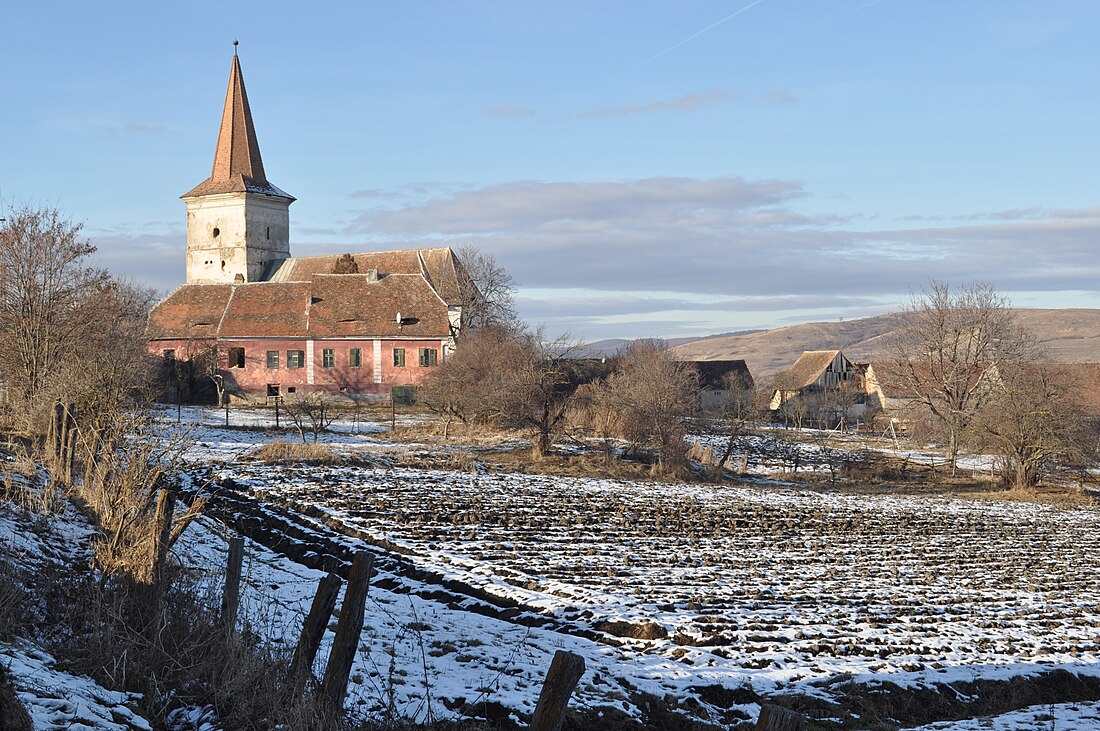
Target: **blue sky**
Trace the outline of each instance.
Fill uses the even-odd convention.
[[[685,2],[367,3],[9,4],[4,10],[5,41],[0,47],[0,197],[4,205],[55,204],[84,224],[104,267],[167,291],[183,280],[184,207],[177,197],[209,175],[234,38],[239,38],[241,59],[268,177],[299,200],[291,207],[292,251],[299,255],[424,245],[474,245],[494,255],[519,281],[522,313],[530,322],[585,338],[696,335],[822,319],[850,318],[895,309],[931,279],[991,282],[1022,306],[1100,306],[1099,96],[1094,90],[1100,63],[1100,4],[1086,1],[746,0]]]

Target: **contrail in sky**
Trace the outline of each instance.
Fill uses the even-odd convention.
[[[765,0],[755,0],[733,13],[717,21],[698,31],[682,41],[662,51],[638,65],[635,69],[639,68],[686,44],[705,33],[725,23],[763,2]]]
[[[884,0],[872,0],[872,1],[854,8],[849,11],[840,17],[843,19],[851,15],[856,12],[869,8],[876,5],[880,4]]]

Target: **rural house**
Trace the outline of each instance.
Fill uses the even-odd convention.
[[[467,282],[462,264],[450,248],[413,249],[325,256],[291,257],[289,235],[289,207],[295,199],[269,181],[264,171],[238,56],[234,53],[211,176],[181,197],[187,208],[186,282],[153,308],[148,325],[149,350],[169,362],[216,355],[216,377],[228,395],[245,400],[319,391],[357,396],[388,394],[393,386],[415,385],[453,350],[461,322],[463,284]]]
[[[745,361],[740,360],[710,360],[689,362],[698,374],[700,393],[700,410],[706,412],[721,409],[729,401],[731,385],[742,391],[751,393],[754,387],[753,379]]]
[[[781,409],[784,404],[799,396],[835,391],[852,381],[856,374],[852,362],[838,350],[823,350],[819,351],[805,351],[791,367],[779,375],[774,382],[774,388],[769,407],[772,411]]]

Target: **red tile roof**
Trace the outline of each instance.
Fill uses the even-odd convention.
[[[459,280],[463,273],[462,263],[450,248],[408,249],[377,252],[352,253],[359,274],[366,274],[371,268],[383,274],[417,275],[424,277],[444,301],[454,303],[461,301]],[[318,275],[331,274],[336,263],[344,254],[326,255],[290,258],[279,262],[273,270],[264,279],[275,282],[304,281]]]
[[[447,307],[422,275],[386,274],[374,281],[364,273],[340,275],[317,274],[308,282],[263,282],[228,285],[184,284],[155,307],[150,317],[148,334],[151,339],[278,337],[327,338],[409,337],[446,338],[451,334]]]

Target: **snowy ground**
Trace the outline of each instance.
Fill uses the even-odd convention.
[[[322,572],[313,568],[326,556],[340,564],[356,550],[374,551],[377,569],[347,705],[367,715],[401,714],[422,719],[532,712],[546,668],[559,648],[583,655],[587,668],[572,704],[581,709],[613,708],[641,717],[638,691],[667,700],[682,711],[723,725],[755,717],[757,694],[800,694],[829,699],[837,682],[911,687],[1016,677],[1059,669],[1100,676],[1100,574],[1096,569],[1100,511],[1021,504],[817,493],[792,489],[644,483],[401,467],[426,446],[403,447],[376,438],[383,425],[348,423],[323,439],[340,451],[370,456],[370,466],[265,466],[241,458],[273,437],[272,432],[220,427],[225,412],[183,412],[200,441],[189,453],[194,486],[212,485],[268,518],[279,550],[248,540],[242,613],[248,628],[278,644],[293,645]],[[117,726],[89,724],[72,715],[83,698],[102,715],[127,700],[87,680],[60,674],[42,651],[16,645],[0,647],[0,661],[11,666],[21,693],[34,708],[55,708],[35,728],[58,728],[54,721],[100,728],[146,728],[143,718],[104,716]],[[71,517],[61,520],[54,541],[9,509],[0,509],[0,540],[29,559],[76,560],[91,529]],[[930,724],[930,729],[1024,729],[1068,731],[1100,727],[1098,703],[1039,706],[988,719]],[[228,530],[210,517],[190,527],[176,549],[182,565],[215,588],[221,580]],[[261,415],[233,410],[230,423],[266,426]],[[197,708],[190,722],[176,718],[172,728],[199,728],[205,719]],[[650,640],[620,636],[645,625]],[[317,660],[320,671],[333,638],[329,632]],[[715,686],[732,691],[732,700],[715,701]]]
[[[277,507],[281,516],[300,515],[296,531],[401,554],[405,569],[384,571],[365,634],[360,703],[376,709],[384,699],[419,717],[445,715],[463,702],[491,700],[529,714],[553,650],[564,648],[583,654],[591,671],[577,696],[580,706],[615,705],[634,714],[631,688],[661,697],[703,698],[706,685],[828,697],[828,682],[849,677],[872,686],[885,681],[907,686],[1015,677],[1058,668],[1100,675],[1100,578],[1094,568],[1100,542],[1100,513],[1093,509],[1065,511],[1038,505],[815,493],[807,491],[645,483],[384,466],[394,447],[360,434],[330,434],[329,443],[363,454],[377,449],[381,466],[270,466],[226,460],[271,437],[207,426],[195,455],[224,461],[212,467],[196,464],[195,475]],[[265,608],[285,604],[298,608],[266,623],[291,641],[292,614],[302,611],[319,573],[266,582],[279,598],[260,601]],[[653,639],[636,640],[622,635],[649,622],[660,626]],[[749,702],[731,706],[735,712],[756,713]],[[446,581],[446,598],[432,597]]]

